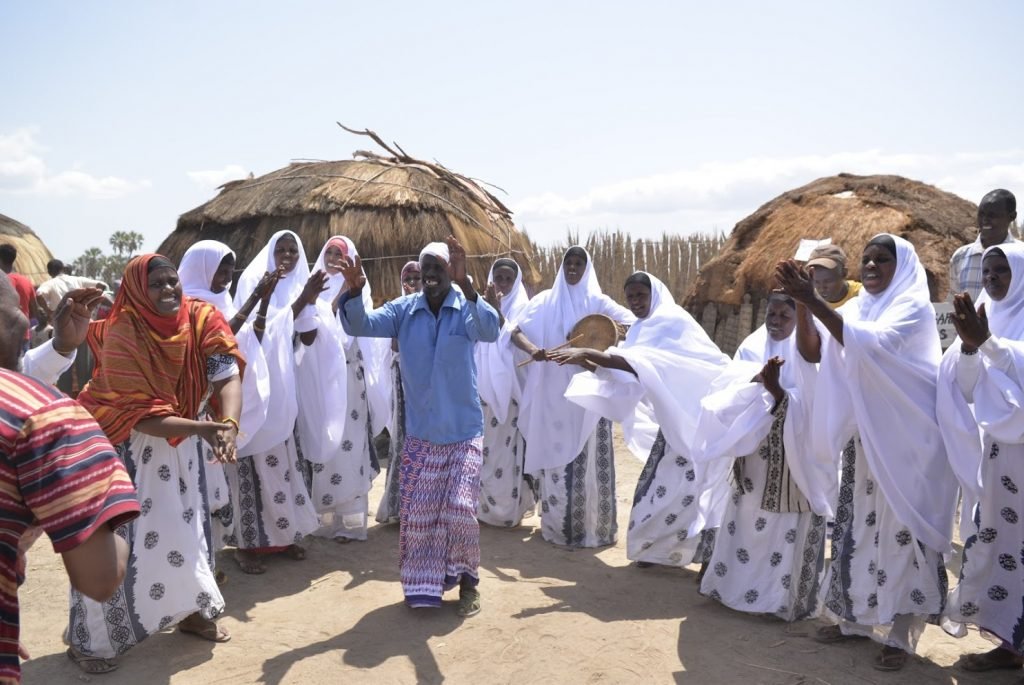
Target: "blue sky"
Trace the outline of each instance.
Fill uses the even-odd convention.
[[[731,228],[739,220],[784,190],[839,172],[896,173],[921,179],[976,201],[986,189],[1002,186],[1024,193],[1024,133],[1019,31],[1024,24],[1024,2],[703,2],[427,3],[259,2],[93,3],[37,1],[0,4],[0,64],[4,105],[0,110],[0,212],[31,225],[57,255],[70,260],[92,245],[105,248],[111,231],[138,230],[151,250],[173,229],[178,215],[213,197],[216,185],[251,172],[260,175],[300,158],[343,159],[370,142],[342,132],[333,122],[374,129],[410,152],[504,187],[518,225],[540,241],[564,237],[566,229],[622,228],[637,236]]]

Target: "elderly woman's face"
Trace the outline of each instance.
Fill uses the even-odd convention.
[[[644,283],[634,282],[629,284],[624,288],[624,293],[627,305],[633,314],[638,319],[644,319],[650,314],[651,298],[651,291]]]
[[[283,268],[284,273],[287,274],[294,270],[299,258],[299,251],[297,242],[291,236],[285,235],[280,238],[275,245],[273,255],[276,268]]]
[[[896,258],[888,249],[876,244],[869,244],[863,251],[861,263],[861,279],[864,290],[871,294],[876,295],[884,291],[890,284],[894,276],[897,267]]]
[[[232,282],[235,263],[235,259],[233,255],[229,254],[223,258],[214,275],[210,287],[211,291],[216,294],[220,294],[230,287]]]
[[[765,326],[770,337],[775,341],[781,341],[787,339],[792,333],[796,325],[796,318],[795,309],[785,302],[776,300],[770,300],[766,311]]]
[[[1011,282],[1012,273],[1008,261],[1004,255],[993,252],[984,258],[982,265],[982,278],[985,291],[993,301],[1000,301],[1006,296]]]
[[[502,266],[494,270],[493,275],[493,282],[497,290],[503,295],[507,295],[511,292],[516,280],[516,273],[510,266]]]
[[[587,263],[585,258],[573,254],[565,258],[563,262],[563,270],[566,282],[570,285],[575,285],[579,283],[582,278],[586,268]]]
[[[182,296],[182,289],[176,269],[170,267],[160,267],[150,272],[147,277],[148,281],[147,290],[148,297],[159,315],[170,316],[176,315],[181,306]]]

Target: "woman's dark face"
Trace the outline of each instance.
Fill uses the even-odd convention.
[[[235,263],[235,259],[233,255],[227,254],[222,260],[212,279],[210,286],[210,290],[216,294],[223,293],[232,284]]]
[[[516,281],[516,273],[510,266],[502,266],[495,269],[493,273],[493,282],[497,290],[503,295],[509,295]]]
[[[861,265],[861,280],[865,291],[873,295],[881,294],[890,285],[897,267],[896,258],[888,249],[876,244],[870,244],[863,250]]]
[[[765,325],[768,333],[772,340],[777,341],[785,340],[792,334],[796,324],[795,308],[784,302],[776,300],[770,300],[766,312]]]
[[[645,284],[637,282],[627,284],[624,290],[627,305],[633,314],[639,319],[646,319],[650,312],[651,300],[651,291]]]
[[[1011,282],[1012,273],[1008,261],[1004,255],[994,252],[984,258],[982,265],[982,278],[985,291],[993,301],[1000,301],[1006,296]]]
[[[182,296],[182,289],[176,269],[170,267],[159,267],[148,274],[147,292],[151,303],[159,315],[170,316],[176,315],[181,306]]]
[[[563,271],[566,282],[570,285],[575,285],[579,283],[585,272],[587,264],[587,260],[580,256],[574,254],[566,257],[563,262]]]
[[[283,268],[285,274],[291,273],[294,269],[299,259],[299,252],[298,245],[294,238],[288,235],[285,235],[278,239],[273,252],[275,268]]]

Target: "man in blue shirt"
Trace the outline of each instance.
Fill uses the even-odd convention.
[[[474,343],[496,341],[499,331],[499,314],[478,295],[466,273],[466,252],[453,235],[444,243],[431,243],[420,254],[423,290],[391,301],[370,313],[365,311],[360,294],[366,280],[358,257],[342,269],[348,289],[339,297],[337,310],[345,331],[352,336],[397,338],[402,352],[402,380],[406,403],[406,437],[401,456],[400,479],[400,574],[406,603],[413,608],[441,606],[442,592],[460,585],[459,615],[470,616],[480,611],[479,574],[479,527],[476,519],[482,451],[483,417],[477,388]]]

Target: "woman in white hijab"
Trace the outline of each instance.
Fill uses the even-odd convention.
[[[727,508],[709,560],[701,584],[701,593],[741,612],[772,614],[788,622],[815,616],[824,562],[825,527],[836,491],[837,460],[818,460],[809,450],[810,414],[817,371],[815,364],[805,361],[797,351],[795,330],[798,313],[793,299],[774,293],[768,299],[765,323],[743,341],[726,371],[713,383],[712,392],[701,401],[703,409],[697,429],[698,451],[694,460],[732,461],[734,493]]]
[[[566,400],[564,394],[576,370],[573,366],[560,367],[549,364],[534,363],[527,366],[519,424],[527,443],[525,471],[540,480],[541,520],[543,538],[555,544],[577,547],[595,547],[615,544],[617,532],[612,422]],[[565,343],[572,328],[579,319],[591,314],[604,314],[621,324],[632,324],[635,318],[629,311],[601,292],[589,253],[583,248],[575,245],[566,252],[552,288],[535,296],[519,317],[512,342],[538,362],[548,359],[546,349]]]
[[[820,629],[815,639],[830,643],[851,636],[868,636],[884,644],[873,667],[888,671],[901,669],[928,621],[936,623],[943,609],[947,590],[943,555],[951,550],[952,522],[956,499],[956,481],[948,462],[935,415],[936,382],[941,352],[925,271],[909,241],[884,233],[868,242],[861,259],[862,293],[835,311],[816,295],[808,273],[791,261],[778,264],[777,277],[785,292],[806,306],[829,334],[818,336],[811,322],[798,320],[800,340],[813,338],[821,347],[809,343],[800,348],[807,361],[821,361],[813,411],[817,455],[842,454],[842,473],[833,534],[833,558],[823,589],[824,614],[837,624]]]
[[[192,245],[184,254],[178,268],[178,275],[184,294],[210,303],[218,308],[230,325],[246,362],[245,373],[242,378],[242,409],[236,446],[243,454],[250,437],[261,427],[266,418],[270,391],[267,363],[258,340],[248,319],[259,300],[272,292],[277,282],[277,272],[268,272],[240,310],[234,306],[229,291],[234,276],[235,254],[227,245],[215,240],[202,240]],[[211,517],[210,540],[210,555],[222,548],[234,533],[234,513],[229,496],[230,490],[224,474],[237,468],[235,463],[221,464],[208,455],[199,461],[205,468],[203,483]]]
[[[493,526],[512,527],[519,525],[525,513],[535,506],[536,498],[524,471],[525,441],[519,427],[520,401],[522,397],[521,375],[516,367],[517,359],[510,337],[516,321],[529,302],[519,265],[511,258],[501,258],[492,264],[488,277],[487,300],[500,314],[502,327],[498,340],[493,343],[478,343],[475,350],[479,389],[484,413],[483,458],[481,470],[481,486],[477,516],[478,520]]]
[[[577,364],[596,372],[576,374],[564,396],[589,412],[621,422],[628,441],[633,441],[640,416],[653,414],[658,430],[635,491],[627,538],[627,556],[641,566],[654,564],[685,566],[701,558],[705,535],[718,526],[729,492],[727,478],[729,469],[726,461],[697,466],[692,460],[693,438],[700,409],[700,399],[728,361],[701,326],[677,304],[662,282],[652,275],[638,271],[625,280],[625,298],[637,321],[631,326],[622,345],[603,352],[591,349],[571,349],[550,353],[560,364]]]
[[[988,247],[982,258],[983,291],[976,311],[967,292],[954,296],[955,324],[959,337],[945,353],[939,376],[938,407],[940,424],[953,467],[961,481],[965,500],[980,503],[973,512],[974,532],[965,540],[960,582],[948,597],[946,630],[959,637],[966,634],[966,624],[974,624],[999,645],[990,652],[966,655],[959,664],[966,670],[1020,669],[1024,663],[1024,594],[1020,566],[1024,561],[1024,503],[1018,491],[1024,480],[1024,274],[1024,242]]]
[[[401,371],[400,355],[397,338],[391,341],[390,383],[390,410],[388,426],[389,439],[387,472],[385,476],[384,493],[378,507],[375,518],[379,523],[395,523],[399,522],[400,506],[400,485],[399,480],[401,455],[405,439],[405,402]],[[400,273],[402,297],[422,291],[421,269],[419,262],[414,260],[406,262]]]
[[[368,520],[368,496],[373,479],[380,470],[373,447],[366,374],[361,346],[372,341],[347,336],[332,306],[346,282],[340,270],[345,259],[353,260],[358,253],[352,241],[348,237],[334,236],[323,246],[313,270],[327,273],[327,289],[320,294],[316,304],[317,335],[313,344],[298,349],[296,378],[299,410],[297,426],[304,476],[322,525],[315,535],[343,542],[366,539]],[[361,291],[367,311],[373,309],[369,285]]]
[[[245,449],[239,450],[238,467],[228,473],[232,499],[236,507],[236,530],[232,542],[237,548],[235,556],[243,572],[257,574],[266,570],[260,555],[282,552],[294,560],[305,559],[305,550],[297,543],[319,527],[317,516],[297,467],[298,457],[293,434],[297,416],[294,337],[296,332],[303,345],[311,344],[316,336],[316,301],[326,282],[326,276],[322,271],[311,275],[298,236],[290,231],[277,231],[241,274],[235,296],[236,305],[244,304],[269,272],[279,272],[277,285],[261,302],[253,327],[267,361],[272,407],[261,427],[250,436]]]

